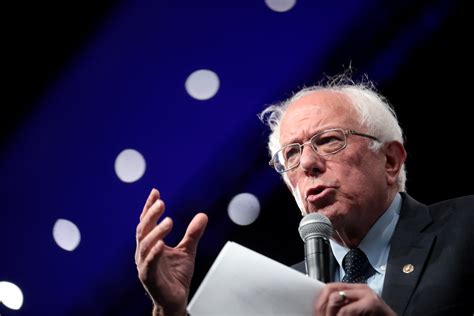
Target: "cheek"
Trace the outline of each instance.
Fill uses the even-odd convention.
[[[291,171],[285,174],[287,176],[285,180],[286,184],[290,187],[293,192],[299,187],[299,183],[298,182],[301,177],[299,177],[296,171]]]
[[[383,163],[378,159],[374,159],[374,155],[366,155],[352,160],[348,160],[338,166],[339,168],[339,178],[347,191],[352,192],[371,191],[380,187],[384,182],[384,176]]]
[[[301,213],[303,216],[307,214],[307,209],[306,204],[303,200],[303,197],[301,193],[303,188],[302,184],[297,182],[299,178],[296,176],[296,172],[295,172],[291,174],[287,174],[288,176],[284,179],[292,194],[296,202],[299,209],[300,209]]]
[[[292,186],[292,193],[295,200],[300,211],[303,216],[307,214],[308,214],[306,205],[303,201],[301,193],[298,187],[294,188]]]

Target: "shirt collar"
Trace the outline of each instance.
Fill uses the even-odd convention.
[[[375,223],[370,229],[359,245],[359,248],[366,254],[371,265],[379,273],[384,273],[390,247],[390,241],[398,221],[401,205],[401,197],[400,193],[397,193],[387,210],[384,213]],[[342,267],[342,260],[349,250],[348,248],[331,239],[330,242],[333,253],[340,267]]]

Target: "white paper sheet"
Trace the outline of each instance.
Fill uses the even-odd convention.
[[[188,311],[191,316],[212,315],[312,315],[314,300],[319,294],[324,284],[305,275],[295,270],[236,243],[228,241],[219,254],[189,304]]]

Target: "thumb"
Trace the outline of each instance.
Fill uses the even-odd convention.
[[[195,215],[189,225],[183,238],[177,247],[182,247],[186,249],[189,253],[196,254],[198,244],[204,232],[208,222],[208,219],[207,215],[203,213],[198,213],[200,214]]]

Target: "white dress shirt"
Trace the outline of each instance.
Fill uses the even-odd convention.
[[[371,265],[376,272],[367,280],[367,285],[376,293],[381,296],[382,292],[390,247],[390,242],[399,218],[401,203],[401,195],[397,193],[389,207],[383,215],[373,225],[359,245],[359,248],[366,254]],[[333,240],[330,240],[332,251],[339,265],[339,269],[337,269],[333,280],[340,281],[344,277],[345,273],[342,267],[342,261],[344,257],[350,249]]]

